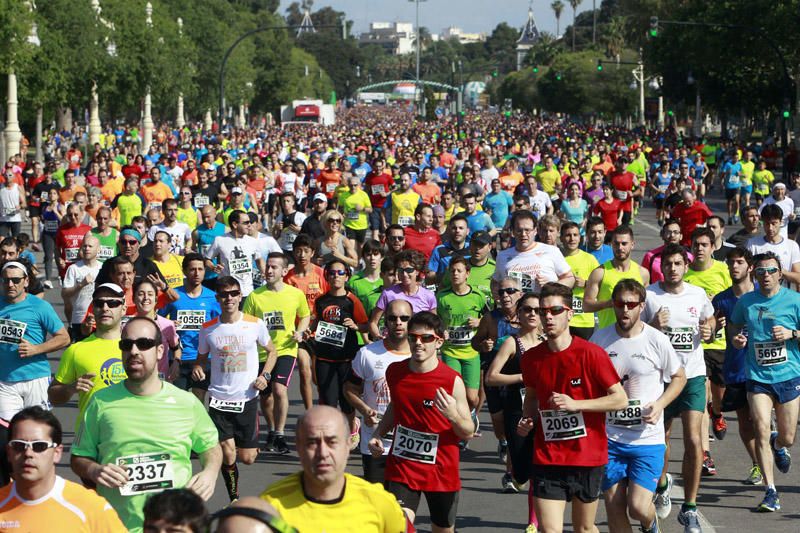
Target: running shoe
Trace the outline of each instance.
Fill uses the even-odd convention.
[[[526,533],[538,533],[538,529],[535,524],[529,524],[526,529],[525,532]]]
[[[757,508],[756,510],[759,512],[773,512],[777,511],[781,509],[780,502],[776,489],[768,487],[765,494],[764,498]]]
[[[274,442],[274,451],[279,454],[284,455],[290,453],[290,449],[287,444],[283,435],[275,435]]]
[[[263,451],[268,452],[275,452],[275,434],[270,430],[266,439]]]
[[[505,464],[507,460],[508,444],[506,440],[500,440],[498,444],[497,450],[501,463]]]
[[[351,432],[349,439],[349,445],[351,451],[356,449],[359,445],[360,441],[360,434],[361,420],[357,416],[354,420],[354,428]]]
[[[519,491],[513,480],[512,474],[507,472],[503,476],[501,481],[502,491],[507,494],[518,493]]]
[[[749,472],[748,476],[744,482],[744,484],[751,485],[757,485],[761,484],[763,480],[763,476],[761,471],[759,465],[753,464]]]
[[[673,485],[673,478],[671,474],[667,473],[666,476],[667,485],[662,492],[657,489],[654,495],[654,501],[657,517],[662,520],[667,518],[670,514],[672,505],[670,495]]]
[[[53,284],[50,280],[46,280],[42,283],[44,288],[48,289],[52,289],[54,288]]]
[[[640,531],[643,533],[659,533],[661,532],[658,521],[658,517],[656,517],[651,527],[650,528],[646,528],[642,526],[640,526]]]
[[[791,465],[791,456],[787,449],[784,447],[779,450],[775,450],[775,441],[777,440],[778,432],[772,432],[770,439],[770,448],[772,449],[776,467],[784,474],[789,472]]]
[[[717,474],[717,470],[714,463],[713,459],[708,451],[704,451],[704,458],[702,466],[702,475],[707,476],[713,476]]]
[[[681,509],[677,517],[679,523],[684,526],[684,533],[702,533],[702,529],[700,525],[698,512],[696,508],[694,509]]]
[[[715,416],[709,407],[709,414],[711,419],[712,425],[712,429],[715,439],[720,441],[724,439],[726,435],[727,431],[727,423],[722,414],[716,415]]]
[[[477,412],[473,409],[471,412],[471,418],[474,425],[474,431],[473,436],[475,437],[479,437],[483,434],[482,433],[480,429],[480,423]]]

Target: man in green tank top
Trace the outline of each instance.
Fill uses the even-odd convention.
[[[630,226],[624,225],[615,229],[612,234],[611,245],[614,257],[593,270],[586,283],[584,294],[583,312],[596,312],[599,329],[612,325],[616,322],[611,296],[614,288],[618,282],[624,279],[634,279],[646,287],[649,283],[649,272],[637,263],[631,260],[630,256],[635,244],[633,232]]]

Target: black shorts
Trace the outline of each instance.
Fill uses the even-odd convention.
[[[502,387],[484,385],[484,389],[488,410],[490,414],[495,414],[503,411],[503,404]]]
[[[596,501],[601,496],[601,484],[604,476],[605,466],[589,467],[538,465],[532,465],[533,495],[538,498],[570,502],[574,496],[586,504]]]
[[[738,187],[736,188],[726,188],[725,191],[725,196],[726,200],[729,200],[737,198],[739,194],[740,188]]]
[[[725,350],[713,349],[704,350],[704,357],[706,368],[706,374],[710,381],[712,383],[719,386],[724,386],[725,384],[722,373],[722,367],[725,355]]]
[[[348,239],[355,240],[359,245],[365,243],[367,230],[365,229],[358,230],[346,228],[346,235]]]
[[[276,363],[271,373],[271,379],[266,388],[260,392],[260,396],[267,396],[271,395],[273,383],[278,383],[288,388],[297,362],[297,357],[287,355],[277,356]],[[259,374],[263,374],[266,362],[260,364]]]
[[[741,409],[749,409],[749,405],[746,387],[746,383],[736,383],[732,384],[727,384],[723,396],[721,403],[721,412],[728,412],[737,411]]]
[[[28,209],[28,213],[30,217],[41,217],[41,207],[39,206],[30,206],[29,204]]]
[[[363,479],[371,483],[383,483],[386,464],[387,456],[383,455],[379,457],[374,457],[370,454],[362,454]]]
[[[459,491],[449,492],[429,492],[424,492],[430,513],[431,522],[438,527],[446,528],[453,527],[455,523],[459,497]],[[417,509],[423,492],[413,490],[406,485],[402,483],[391,481],[385,481],[384,486],[387,491],[394,494],[400,506],[411,510],[416,514]]]
[[[663,209],[664,207],[665,198],[654,198],[653,200],[655,208],[659,210]]]
[[[351,361],[336,361],[338,362],[317,359],[314,365],[320,404],[339,408],[343,413],[348,414],[353,413],[354,409],[350,404],[344,394],[344,384],[351,370]]]
[[[217,428],[220,442],[233,438],[237,448],[241,449],[258,448],[258,437],[259,433],[258,414],[259,399],[255,398],[246,402],[241,413],[222,411],[209,407],[209,416]]]
[[[196,360],[189,361],[181,361],[180,366],[180,372],[178,377],[173,384],[174,385],[182,390],[199,389],[206,391],[208,390],[210,375],[210,369],[207,365],[205,369],[205,378],[201,381],[196,381],[192,376],[193,369],[196,362]]]

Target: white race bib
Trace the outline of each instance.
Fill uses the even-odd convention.
[[[330,323],[324,321],[320,321],[317,326],[315,337],[317,341],[323,343],[339,347],[343,347],[346,339],[347,331],[347,327]]]
[[[529,274],[521,272],[512,271],[508,273],[510,277],[517,280],[519,284],[520,288],[523,292],[534,292],[535,281]]]
[[[399,216],[398,219],[398,224],[405,227],[408,226],[412,225],[414,221],[414,217],[412,216]]]
[[[204,195],[199,195],[194,197],[193,202],[195,207],[199,209],[209,204],[210,202],[208,197]]]
[[[628,196],[628,192],[627,191],[615,190],[615,195],[619,200],[623,201],[627,200]]]
[[[56,220],[45,220],[44,223],[44,229],[45,231],[50,233],[54,233],[58,231],[59,222]]]
[[[13,320],[12,319],[2,318],[0,321],[0,343],[13,344],[20,344],[23,338],[27,325],[26,323]]]
[[[188,331],[190,330],[199,331],[205,321],[206,312],[203,310],[178,310],[176,314],[176,318],[175,322],[177,326],[177,331]]]
[[[12,216],[16,215],[19,211],[17,208],[13,207],[3,207],[3,215],[6,216]]]
[[[694,342],[695,328],[690,326],[686,327],[666,328],[666,333],[669,338],[671,344],[676,352],[689,352],[693,350]]]
[[[338,185],[339,184],[333,183],[327,183],[326,186],[326,192],[329,193],[333,193],[337,189]]]
[[[66,248],[65,251],[65,260],[68,262],[74,262],[78,259],[79,249],[80,248]]]
[[[575,296],[573,296],[572,301],[572,308],[575,314],[583,313],[583,299],[579,297]]]
[[[392,454],[399,458],[429,464],[435,464],[438,451],[438,445],[439,435],[435,433],[430,433],[420,432],[400,425],[396,425],[394,440],[392,450]]]
[[[121,496],[131,496],[151,492],[158,492],[174,487],[174,474],[170,453],[151,453],[127,456],[118,458],[115,464],[126,469],[129,481],[120,490]]]
[[[252,266],[249,258],[240,258],[236,259],[230,259],[228,263],[230,272],[232,276],[239,276],[251,273],[252,269]]]
[[[264,312],[262,317],[264,322],[266,326],[269,331],[281,331],[286,330],[282,311],[274,311],[272,312]]]
[[[543,433],[546,441],[563,441],[586,437],[587,433],[582,412],[571,412],[560,410],[540,410],[540,417]]]
[[[448,337],[448,341],[451,345],[462,346],[470,345],[471,341],[475,334],[475,329],[468,326],[456,326],[447,328]]]
[[[360,215],[360,212],[353,210],[351,210],[346,212],[346,218],[349,220],[358,220]]]
[[[381,184],[377,184],[379,185],[372,185],[370,189],[372,195],[379,195],[383,193],[385,189],[383,185]]]
[[[209,401],[209,407],[218,411],[224,412],[237,413],[243,413],[246,401],[230,401],[222,400],[211,397]]]
[[[760,366],[772,366],[782,364],[787,362],[787,352],[785,342],[781,341],[771,341],[767,342],[754,342],[754,351],[756,359],[756,363]]]
[[[161,202],[149,202],[147,206],[147,210],[155,209],[160,210],[162,209],[162,206]]]
[[[607,424],[622,427],[629,428],[642,425],[642,410],[641,401],[637,399],[628,399],[628,406],[624,409],[607,413]]]
[[[112,258],[115,254],[114,255],[114,250],[112,247],[104,246],[100,246],[98,252],[97,258],[102,262]]]

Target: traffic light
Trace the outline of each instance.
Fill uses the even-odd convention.
[[[599,72],[603,70],[603,66],[602,61],[603,60],[599,59],[597,61],[597,71],[599,71]]]
[[[659,20],[657,16],[650,17],[649,36],[652,38],[656,38],[658,35],[658,22]]]
[[[509,111],[505,111],[504,114],[505,117],[507,118],[511,116],[511,112]]]
[[[556,75],[556,79],[557,81],[561,81],[562,79],[562,74],[561,72],[557,72]]]
[[[532,70],[533,73],[536,74],[540,71],[539,70],[538,65],[533,65]]]
[[[672,110],[668,110],[667,113],[667,114],[669,117],[673,117],[674,116],[674,112]]]
[[[496,69],[495,68],[492,72],[492,77],[498,77],[498,70]]]
[[[463,110],[459,112],[460,116],[463,117],[465,116],[465,110],[464,112]]]
[[[782,112],[782,116],[785,120],[786,119],[790,118],[790,112],[788,109],[784,109]]]

